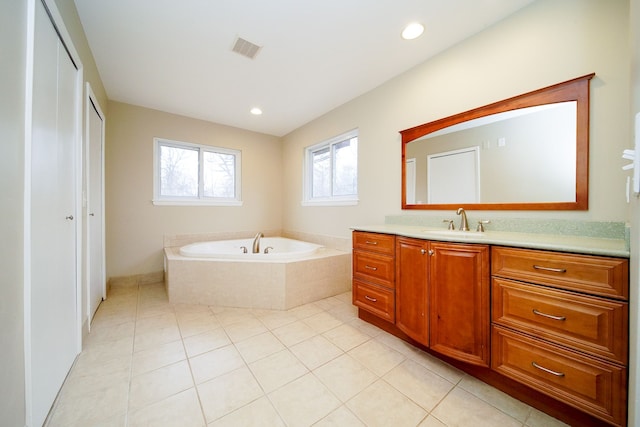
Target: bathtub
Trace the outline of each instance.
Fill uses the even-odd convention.
[[[309,256],[316,252],[324,246],[311,243],[280,237],[263,237],[260,241],[260,252],[256,253],[252,253],[253,239],[243,239],[220,241],[212,241],[195,243],[184,246],[179,249],[180,255],[187,257],[194,257],[268,262],[274,260],[282,260],[297,259]]]
[[[213,306],[284,310],[349,291],[351,287],[351,253],[311,243],[279,237],[263,237],[260,243],[260,253],[252,254],[253,239],[243,239],[194,243],[178,247],[165,247],[165,285],[171,303],[200,304]],[[247,254],[242,248],[247,247]]]

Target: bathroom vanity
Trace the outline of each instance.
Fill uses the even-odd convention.
[[[442,359],[527,403],[574,425],[626,425],[627,407],[629,256],[623,240],[502,232],[465,232],[393,224],[367,227],[353,227],[353,303],[359,308],[359,317]]]
[[[593,73],[401,131],[402,210],[451,210],[461,217],[458,231],[450,219],[401,215],[378,226],[353,227],[353,303],[358,307],[359,317],[448,362],[462,370],[535,407],[575,426],[605,425],[626,426],[629,352],[629,233],[622,223],[590,223],[560,219],[528,220],[493,219],[486,233],[483,219],[478,220],[477,231],[470,231],[465,210],[582,211],[589,210],[589,137],[590,83]]]

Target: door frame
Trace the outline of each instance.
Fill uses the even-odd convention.
[[[42,2],[57,33],[77,69],[75,106],[76,112],[76,124],[74,148],[75,153],[73,161],[75,172],[75,203],[73,216],[77,219],[75,226],[76,251],[75,255],[76,321],[76,354],[80,353],[82,347],[81,302],[81,288],[80,283],[82,264],[82,218],[81,214],[82,180],[82,138],[83,66],[81,60],[54,0],[27,0],[26,68],[25,83],[25,110],[24,183],[24,197],[23,201],[24,223],[23,235],[24,313],[23,317],[24,321],[25,419],[26,426],[33,426],[33,409],[31,329],[32,312],[30,303],[32,295],[31,222],[31,181],[32,171],[31,164],[32,150],[33,100],[36,2]]]
[[[416,176],[416,158],[410,158],[405,160],[405,200],[406,204],[416,204],[416,183],[417,185]]]
[[[90,158],[91,152],[91,130],[89,118],[93,107],[102,121],[101,138],[101,205],[101,210],[100,214],[101,222],[102,245],[101,250],[102,256],[100,262],[102,266],[102,300],[106,299],[106,265],[105,222],[105,156],[104,152],[105,146],[106,124],[106,118],[94,93],[89,82],[86,82],[85,111],[85,162],[86,196],[85,222],[86,226],[85,253],[86,284],[85,285],[86,295],[87,331],[90,331],[92,318],[91,307],[91,239],[89,215],[90,203],[92,198],[90,182],[91,176],[91,162]],[[80,321],[84,322],[85,318]]]

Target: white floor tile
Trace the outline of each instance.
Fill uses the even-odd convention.
[[[264,395],[263,391],[247,367],[243,367],[204,383],[198,385],[197,389],[207,422],[211,422],[228,414],[248,404]]]
[[[285,349],[250,364],[249,367],[266,393],[273,391],[286,384],[307,373],[308,369],[292,354],[290,350]]]
[[[217,426],[337,426],[344,427],[379,426],[460,427],[475,426],[562,427],[566,425],[469,376],[436,358],[359,319],[349,292],[285,311],[245,309],[169,303],[163,283],[149,285],[112,287],[109,298],[100,305],[92,324],[92,330],[61,391],[46,427]]]
[[[271,393],[269,396],[273,404],[287,424],[291,426],[309,426],[325,417],[330,413],[340,406],[340,402],[313,374],[310,373],[302,377]]]
[[[360,419],[368,426],[384,427],[393,425],[398,426],[416,426],[428,413],[401,393],[382,380],[379,380],[365,389],[347,403],[347,407]]]

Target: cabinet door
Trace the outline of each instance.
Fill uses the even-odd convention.
[[[489,247],[485,245],[472,245],[431,242],[429,298],[430,304],[430,324],[429,343],[431,349],[447,356],[469,363],[481,366],[489,366],[490,302]]]
[[[410,337],[423,344],[428,346],[428,288],[429,242],[420,239],[396,238],[396,326]]]

